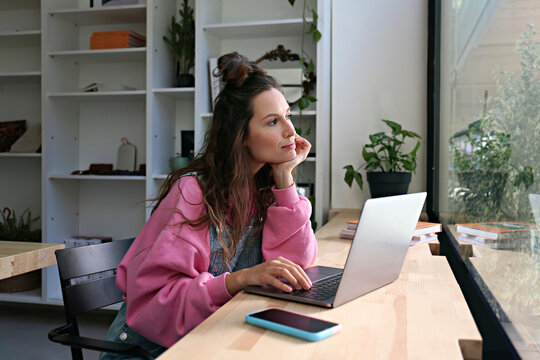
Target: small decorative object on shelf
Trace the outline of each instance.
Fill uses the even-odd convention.
[[[41,147],[41,123],[37,123],[30,126],[26,132],[18,139],[14,142],[10,149],[10,152],[15,153],[35,153],[40,151]]]
[[[16,120],[14,121],[10,121],[0,122],[0,152],[5,152],[9,151],[12,145],[23,135],[26,130],[26,120]]]
[[[143,35],[131,30],[121,30],[117,31],[93,32],[90,38],[90,50],[123,48],[142,47],[146,46],[146,37]]]
[[[391,128],[391,135],[381,132],[369,135],[371,143],[363,145],[362,156],[366,162],[356,169],[351,165],[347,165],[343,167],[346,171],[344,179],[347,184],[351,187],[354,179],[362,190],[363,188],[362,174],[358,171],[363,168],[367,170],[367,179],[370,185],[370,190],[372,198],[387,196],[406,194],[411,180],[411,173],[415,173],[417,162],[416,158],[418,149],[420,148],[420,141],[418,140],[414,148],[409,152],[404,152],[401,148],[407,138],[412,138],[421,139],[421,136],[414,132],[402,129],[401,125],[395,122],[383,119],[382,121]]]
[[[188,0],[183,0],[182,7],[179,11],[180,18],[178,23],[172,15],[170,29],[168,29],[170,37],[163,36],[164,41],[171,46],[177,62],[176,87],[194,87],[194,77],[190,72],[194,66],[195,56],[195,25],[193,13],[193,9],[188,4]]]
[[[169,161],[169,164],[171,171],[175,171],[180,169],[186,167],[189,162],[190,161],[188,157],[182,157],[180,153],[176,153],[176,157],[171,157]]]
[[[131,143],[123,136],[121,140],[122,143],[118,150],[117,160],[117,164],[116,168],[119,170],[130,171],[134,171],[136,164],[136,147]]]

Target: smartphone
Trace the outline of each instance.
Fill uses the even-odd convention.
[[[277,308],[268,308],[260,311],[250,313],[246,315],[246,322],[250,324],[310,341],[318,341],[326,338],[341,331],[341,325],[336,323],[326,321],[301,314],[284,310]]]

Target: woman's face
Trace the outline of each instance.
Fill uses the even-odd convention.
[[[248,152],[248,156],[252,173],[255,174],[266,163],[282,163],[294,159],[296,155],[295,146],[295,130],[293,125],[289,118],[290,112],[290,108],[282,93],[278,90],[273,88],[259,94],[253,98],[253,105],[254,113],[248,124],[248,135],[244,142]]]

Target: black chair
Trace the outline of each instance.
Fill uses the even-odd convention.
[[[77,317],[83,313],[122,301],[122,292],[115,286],[116,276],[116,269],[134,239],[127,239],[99,244],[59,250],[55,252],[58,265],[67,324],[61,327],[51,330],[48,334],[49,340],[71,347],[72,359],[83,360],[82,348],[132,356],[144,359],[154,359],[151,354],[139,346],[84,337],[79,336]]]

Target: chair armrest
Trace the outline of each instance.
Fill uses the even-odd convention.
[[[54,342],[73,347],[120,354],[136,356],[146,360],[153,360],[154,358],[149,352],[137,345],[115,342],[78,336],[69,334],[72,327],[70,324],[51,330],[48,334],[49,339]]]

